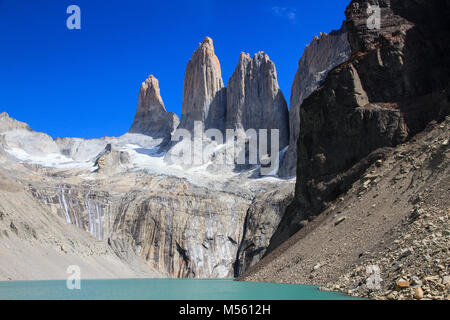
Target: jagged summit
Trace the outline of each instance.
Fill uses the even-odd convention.
[[[142,84],[140,89],[137,106],[137,110],[134,121],[129,131],[131,133],[138,133],[148,135],[157,138],[165,138],[170,137],[170,135],[176,128],[179,122],[178,117],[173,113],[167,112],[160,94],[159,81],[151,74]]]
[[[289,124],[287,104],[279,87],[275,65],[264,51],[259,51],[251,59],[249,54],[241,53],[239,59],[238,65],[228,83],[227,92],[227,108],[226,127],[233,129],[276,129],[280,129],[280,149],[288,144],[289,140]]]
[[[199,43],[199,47],[203,46],[206,47],[210,48],[212,51],[213,52],[214,52],[213,39],[209,37],[207,35],[201,43]]]

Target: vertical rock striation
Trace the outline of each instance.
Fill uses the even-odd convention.
[[[300,229],[300,220],[314,216],[326,209],[327,204],[349,188],[373,162],[383,156],[383,147],[393,147],[404,142],[425,129],[431,120],[443,120],[450,112],[450,57],[443,52],[450,52],[450,42],[441,40],[450,37],[450,2],[417,0],[377,1],[381,9],[380,29],[368,27],[369,14],[368,7],[374,1],[362,0],[353,0],[346,10],[346,21],[352,53],[350,60],[331,71],[323,85],[303,102],[300,112],[301,122],[298,145],[297,181],[295,199],[287,211],[271,242],[272,249]]]
[[[292,86],[289,115],[290,134],[289,143],[289,148],[280,166],[279,175],[283,177],[296,176],[297,154],[297,146],[300,124],[300,107],[305,99],[322,84],[330,70],[349,59],[351,52],[350,45],[347,39],[348,36],[345,23],[340,30],[329,33],[331,34],[321,33],[319,37],[314,37],[310,44],[306,47],[302,56],[298,64],[298,69]]]
[[[243,273],[258,262],[263,258],[270,243],[271,238],[274,233],[284,214],[288,205],[292,202],[294,195],[294,184],[285,184],[274,190],[269,191],[256,197],[247,211],[247,215],[245,220],[243,237],[239,249],[235,266],[235,277]]]
[[[224,128],[226,105],[226,90],[222,80],[220,62],[215,54],[212,38],[206,37],[194,53],[186,68],[184,81],[182,110],[181,121],[179,128],[187,129],[192,132],[193,130],[195,121],[203,121],[205,129],[214,128],[221,130]]]
[[[45,207],[68,223],[83,229],[98,239],[106,241],[119,257],[128,261],[134,256],[140,256],[149,265],[165,274],[179,278],[231,278],[234,274],[233,267],[237,256],[239,244],[243,236],[243,226],[247,210],[251,203],[250,199],[234,194],[193,185],[186,180],[170,176],[161,176],[124,174],[103,180],[97,179],[80,185],[67,183],[53,184],[48,180],[44,186],[39,182],[30,184],[31,194]]]
[[[179,123],[178,117],[173,113],[167,112],[160,94],[159,81],[151,74],[142,84],[140,89],[137,106],[137,110],[134,121],[129,131],[131,133],[138,133],[148,135],[154,138],[165,138],[170,137],[171,133],[175,130]]]
[[[230,129],[234,129],[246,131],[248,129],[276,129],[280,130],[280,149],[283,149],[289,143],[289,120],[287,104],[279,87],[275,65],[264,52],[259,52],[252,58],[247,54],[241,53],[237,67],[228,83],[227,92],[227,104],[226,127]]]
[[[110,214],[110,193],[98,190],[93,190],[87,186],[79,186],[66,183],[61,183],[57,185],[48,185],[44,187],[38,184],[30,185],[30,191],[34,198],[40,201],[43,206],[62,218],[68,223],[76,226],[86,231],[99,240],[105,240],[109,233],[113,218]]]

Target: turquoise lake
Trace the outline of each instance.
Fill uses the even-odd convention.
[[[0,282],[0,300],[125,300],[340,300],[355,299],[338,293],[320,291],[315,286],[260,283],[237,282],[230,280],[167,279],[125,279],[121,280],[81,280],[81,290],[67,290],[66,281],[18,281]]]

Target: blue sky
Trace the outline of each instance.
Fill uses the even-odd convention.
[[[29,123],[32,129],[45,132],[54,137],[79,137],[92,138],[106,136],[118,136],[128,131],[134,116],[140,84],[152,73],[159,79],[162,97],[168,110],[180,114],[185,67],[195,49],[205,36],[213,37],[216,54],[221,62],[223,79],[226,84],[235,69],[241,51],[253,54],[260,50],[265,51],[276,64],[281,89],[289,102],[291,85],[304,47],[310,42],[313,36],[339,28],[344,20],[344,10],[350,0],[324,0],[320,1],[292,0],[225,1],[205,0],[176,1],[98,0],[0,0],[0,112],[6,111],[15,118]],[[81,7],[81,30],[68,30],[66,26],[67,8],[71,3]]]

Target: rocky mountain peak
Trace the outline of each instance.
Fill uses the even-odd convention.
[[[210,37],[205,37],[204,39],[199,45],[198,49],[194,52],[193,57],[195,56],[196,59],[201,59],[205,61],[205,63],[207,59],[212,59],[218,69],[220,70],[220,63],[215,53],[213,41]]]
[[[138,104],[142,107],[144,107],[145,102],[148,102],[150,107],[153,107],[159,110],[167,111],[166,110],[160,94],[159,81],[151,74],[142,84],[141,86]]]
[[[268,62],[273,63],[270,60],[269,56],[263,51],[260,51],[256,53],[253,59],[256,63],[266,63]]]
[[[25,130],[30,130],[30,129],[27,123],[21,122],[10,117],[8,113],[4,112],[0,113],[0,133],[12,130],[22,129]]]
[[[212,128],[223,129],[226,109],[226,95],[221,73],[221,69],[219,60],[215,54],[212,38],[206,37],[194,53],[186,68],[183,92],[183,100],[181,122],[179,128],[193,130],[195,121],[203,121],[205,129]]]
[[[251,60],[250,54],[242,52],[241,51],[240,55],[237,68],[239,68],[247,64],[248,64],[249,60],[250,62]]]
[[[287,104],[279,87],[275,65],[266,53],[260,51],[251,58],[249,54],[241,53],[239,59],[238,65],[228,83],[227,92],[227,119],[226,124],[227,128],[236,129],[280,129],[280,149],[288,144],[289,134],[289,124]]]
[[[212,38],[211,38],[207,36],[204,39],[199,45],[201,47],[210,48],[208,49],[212,50],[212,53],[214,53],[214,49],[213,42]]]
[[[160,94],[159,81],[151,74],[142,84],[140,89],[137,106],[137,110],[134,121],[129,132],[132,133],[138,133],[148,135],[157,138],[167,138],[178,125],[179,121],[177,116],[173,113],[167,112]]]

